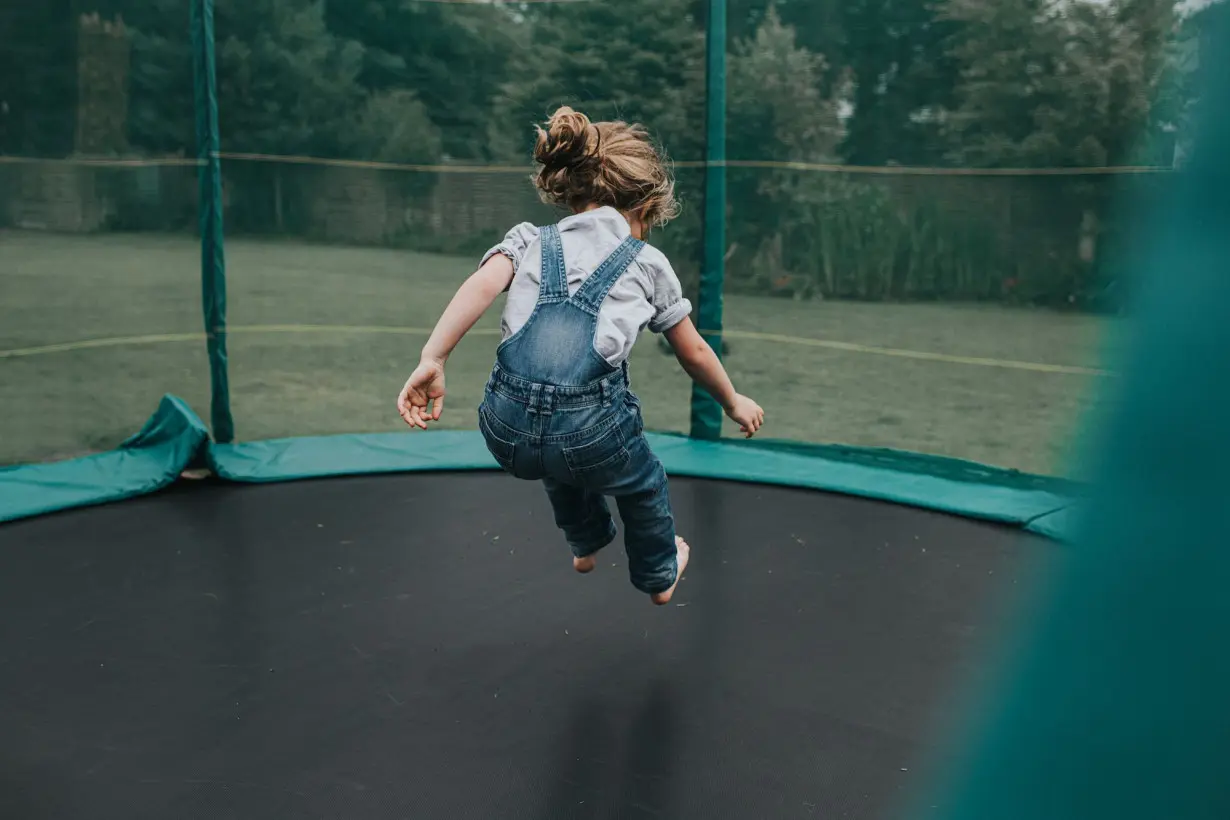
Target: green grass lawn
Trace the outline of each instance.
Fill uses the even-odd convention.
[[[1067,473],[1073,435],[1106,378],[907,358],[738,337],[740,330],[944,355],[1072,366],[1094,366],[1105,319],[1047,312],[973,306],[856,304],[727,296],[726,325],[733,333],[727,363],[737,386],[767,407],[766,437],[889,447],[948,455],[1035,472]],[[248,440],[285,436],[401,430],[393,401],[425,338],[414,329],[429,329],[457,286],[472,269],[476,260],[385,249],[362,249],[234,239],[227,243],[231,389],[238,436]],[[75,236],[2,231],[0,238],[0,351],[111,338],[200,333],[199,245],[189,237],[134,235]],[[179,394],[205,415],[208,404],[208,374],[203,341],[168,339],[0,358],[0,464],[55,458],[113,447],[140,426],[165,392]],[[651,339],[643,339],[632,356],[633,383],[644,401],[647,426],[659,430],[687,430],[688,379]],[[494,309],[450,361],[447,427],[470,428],[497,341],[498,312]]]

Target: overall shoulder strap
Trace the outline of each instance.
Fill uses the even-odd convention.
[[[637,257],[646,244],[642,241],[629,236],[584,282],[571,301],[590,313],[596,315],[610,290]]]
[[[539,300],[562,301],[568,299],[567,272],[559,229],[556,225],[549,225],[540,229],[541,255],[541,276]]]

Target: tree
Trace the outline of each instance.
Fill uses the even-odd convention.
[[[734,42],[729,67],[729,149],[731,158],[775,161],[834,162],[842,135],[836,100],[823,94],[828,70],[825,58],[798,44],[795,28],[784,23],[771,6],[753,33]],[[762,288],[808,264],[793,251],[806,245],[798,235],[810,228],[811,207],[818,191],[828,183],[822,175],[786,169],[731,169],[730,174],[730,263],[728,277],[735,286]]]
[[[428,115],[425,107],[414,92],[409,90],[393,90],[371,93],[359,111],[353,129],[343,142],[351,155],[368,159],[388,162],[429,164],[438,160],[441,152],[441,135]]]
[[[792,29],[799,46],[815,54],[823,54],[830,66],[842,66],[845,60],[847,37],[843,24],[843,3],[838,0],[731,0],[729,8],[731,46],[756,34],[770,13],[775,14],[782,24]],[[822,95],[828,96],[832,93],[834,81],[840,78],[839,72],[828,72],[820,78]]]
[[[1162,46],[1171,28],[1172,0],[1114,0],[1108,3],[1058,3],[1045,0],[1007,0],[990,9],[976,0],[948,0],[943,14],[960,25],[950,51],[962,66],[955,104],[946,122],[952,161],[973,167],[1101,167],[1134,161],[1147,141],[1152,106],[1162,72]],[[1013,197],[1013,209],[1006,242],[1015,243],[1022,254],[1044,251],[1055,258],[1050,270],[1061,273],[1070,301],[1096,299],[1105,283],[1098,280],[1101,238],[1115,229],[1113,199],[1119,188],[1113,181],[1076,176],[1023,182]]]
[[[220,128],[224,150],[274,154],[330,156],[338,154],[345,127],[364,96],[358,81],[365,51],[360,43],[338,37],[325,26],[323,0],[236,0],[218,5],[216,18]]]
[[[1161,72],[1161,46],[1170,27],[1171,0],[1123,0],[1105,5],[1082,3],[1061,5],[1043,0],[1012,0],[989,7],[977,0],[947,0],[945,18],[961,24],[950,53],[962,66],[955,104],[947,123],[953,161],[975,166],[1101,166],[1125,161],[1144,131]]]
[[[416,3],[403,0],[368,0],[364,2],[334,2],[328,4],[326,18],[330,30],[345,38],[361,42],[366,49],[358,80],[363,87],[376,92],[413,91],[440,134],[441,150],[450,157],[479,162],[490,157],[488,142],[493,103],[507,77],[509,64],[518,48],[516,34],[527,27],[518,15],[501,5]]]
[[[132,35],[133,48],[130,79],[129,142],[133,149],[157,155],[192,155],[195,150],[195,104],[192,51],[189,27],[182,0],[107,0],[105,12],[124,20]]]
[[[346,124],[366,98],[358,81],[365,49],[358,43],[338,37],[325,26],[323,0],[218,0],[215,10],[215,27],[220,127],[224,150],[276,154],[311,153],[336,156]],[[92,0],[91,4],[105,16],[123,19],[133,34],[130,122],[130,145],[153,154],[191,154],[195,145],[193,58],[186,4],[181,0]]]
[[[841,153],[846,162],[857,165],[938,165],[944,153],[941,113],[951,105],[958,68],[947,47],[956,25],[937,14],[936,0],[850,0],[842,5],[842,26],[849,69],[854,86],[851,115]]]
[[[1151,160],[1158,163],[1172,162],[1181,163],[1190,151],[1194,112],[1200,95],[1201,66],[1207,62],[1206,53],[1213,46],[1210,37],[1219,17],[1230,17],[1230,4],[1222,0],[1192,8],[1182,14],[1173,37],[1166,41],[1156,97],[1150,113],[1150,143],[1144,149]]]
[[[736,159],[792,160],[816,162],[832,162],[842,136],[836,101],[823,95],[828,67],[824,56],[812,52],[798,43],[795,28],[786,24],[771,6],[752,36],[735,41],[729,67],[729,154]]]
[[[37,3],[8,3],[0,8],[0,100],[0,152],[38,156],[63,156],[72,151],[75,119],[77,66],[75,51],[77,18],[70,3],[65,0],[47,0]]]
[[[702,22],[690,15],[691,0],[626,0],[620,3],[547,4],[528,19],[532,27],[531,47],[519,51],[499,101],[502,120],[518,137],[502,149],[524,156],[532,140],[531,123],[542,121],[554,107],[568,102],[596,119],[622,119],[646,124],[676,158],[699,159],[703,154],[704,130],[704,58],[705,34]]]

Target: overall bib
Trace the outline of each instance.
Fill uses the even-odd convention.
[[[491,454],[506,472],[522,479],[543,481],[558,524],[577,558],[591,555],[614,541],[617,533],[605,497],[615,497],[624,526],[631,583],[648,594],[668,590],[676,580],[677,568],[674,523],[664,468],[645,442],[639,401],[629,388],[627,366],[611,366],[594,348],[600,308],[611,288],[638,256],[645,243],[629,236],[584,282],[570,298],[560,233],[555,225],[541,229],[542,273],[538,302],[524,326],[500,345],[479,413],[479,426]]]

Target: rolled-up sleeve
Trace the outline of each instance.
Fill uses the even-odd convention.
[[[502,254],[511,260],[515,270],[519,268],[522,260],[531,243],[537,238],[539,231],[537,227],[527,222],[513,227],[506,235],[503,241],[489,249],[483,256],[480,265],[486,263],[493,255]]]
[[[689,316],[692,310],[692,303],[684,297],[681,283],[666,257],[659,253],[654,253],[642,262],[646,267],[653,284],[653,297],[654,315],[648,326],[649,331],[656,333],[664,333]]]

